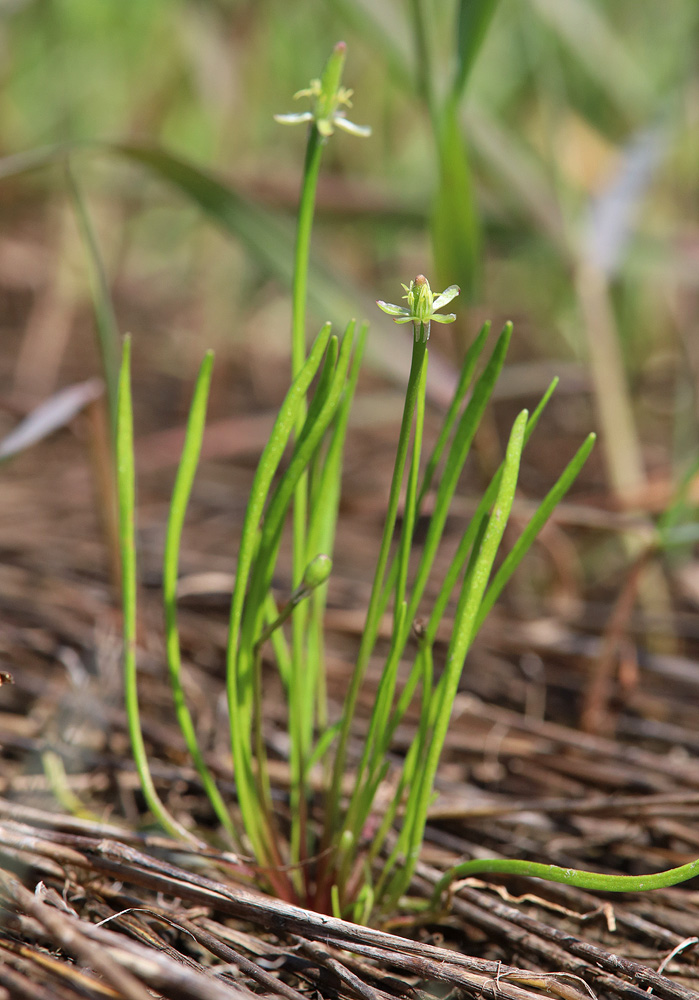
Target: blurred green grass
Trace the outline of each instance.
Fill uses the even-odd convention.
[[[470,328],[486,316],[517,321],[520,360],[555,359],[586,362],[595,353],[595,320],[601,301],[587,302],[579,270],[590,263],[602,272],[602,298],[633,398],[633,419],[644,442],[673,449],[678,465],[696,453],[699,297],[696,262],[699,245],[697,117],[699,6],[695,0],[674,0],[671,17],[662,5],[625,0],[499,0],[456,114],[471,169],[481,238],[478,282],[472,288]],[[292,109],[292,95],[319,71],[333,43],[343,37],[350,45],[346,81],[355,91],[354,120],[372,125],[374,137],[366,143],[338,136],[328,147],[316,238],[317,254],[364,310],[373,297],[394,297],[398,281],[431,267],[429,220],[440,174],[422,84],[409,0],[297,0],[292,4],[278,0],[14,0],[0,7],[0,45],[4,54],[0,100],[0,154],[6,155],[65,140],[147,140],[221,175],[245,198],[283,218],[293,212],[304,140],[302,130],[281,129],[271,115]],[[122,328],[160,330],[149,346],[151,363],[190,376],[206,346],[230,352],[251,339],[283,358],[287,339],[287,288],[241,240],[223,243],[193,205],[138,169],[102,155],[76,160],[76,174],[93,217]],[[13,220],[40,216],[48,250],[61,257],[71,295],[87,295],[78,235],[60,207],[67,197],[61,174],[49,170],[13,188]],[[426,47],[431,54],[429,87],[444,98],[455,66],[455,2],[421,0]],[[462,329],[460,342],[440,331],[435,345],[446,354],[459,351],[468,331]],[[442,270],[464,265],[455,253],[437,254]],[[377,339],[396,336],[388,326],[372,316]],[[444,272],[440,284],[464,278]]]

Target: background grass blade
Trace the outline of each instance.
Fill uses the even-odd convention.
[[[105,381],[112,441],[116,439],[117,402],[119,367],[119,329],[113,306],[96,234],[88,209],[76,179],[69,160],[67,160],[65,168],[69,191],[72,198],[78,223],[87,253],[91,290],[103,377]]]
[[[457,67],[453,87],[453,93],[457,101],[462,96],[474,64],[479,53],[498,4],[498,0],[459,0],[457,16]]]

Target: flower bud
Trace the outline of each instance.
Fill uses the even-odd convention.
[[[410,290],[408,294],[408,300],[413,316],[422,323],[428,324],[433,314],[433,295],[427,278],[423,275],[418,275],[411,283]]]
[[[307,591],[313,590],[327,581],[332,570],[332,560],[326,554],[319,554],[309,563],[305,570],[302,583],[303,588]]]

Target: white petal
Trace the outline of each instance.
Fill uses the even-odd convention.
[[[395,304],[387,303],[382,300],[377,300],[377,304],[382,311],[392,316],[405,316],[410,318],[409,310],[404,307]]]
[[[274,114],[274,120],[283,124],[295,124],[313,121],[313,116],[311,112],[307,111],[308,112],[284,114]]]
[[[340,115],[335,115],[334,120],[334,125],[339,128],[353,135],[361,137],[369,137],[371,134],[371,128],[367,126],[360,126],[348,120]]]
[[[438,309],[446,305],[454,299],[460,293],[460,289],[458,285],[452,285],[434,299],[433,308]]]
[[[456,315],[452,313],[453,314],[440,315],[442,314],[433,314],[430,319],[438,323],[446,324],[454,322],[456,319]]]

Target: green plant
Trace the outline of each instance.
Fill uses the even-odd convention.
[[[178,721],[217,817],[239,851],[252,854],[261,882],[281,897],[363,921],[394,909],[410,886],[421,845],[437,769],[466,655],[486,614],[589,455],[595,436],[589,434],[496,572],[492,572],[514,499],[521,455],[554,388],[554,381],[533,414],[523,410],[514,422],[504,457],[449,563],[426,623],[416,631],[414,623],[434,568],[450,506],[476,432],[505,360],[512,330],[507,324],[477,377],[490,329],[485,326],[468,349],[454,396],[426,462],[421,458],[430,324],[454,319],[434,313],[459,293],[455,285],[436,297],[422,274],[405,286],[407,306],[378,303],[397,323],[413,323],[412,358],[385,521],[364,629],[340,719],[330,720],[325,696],[323,618],[337,518],[344,440],[367,331],[350,322],[339,339],[326,324],[306,351],[305,288],[316,182],[322,149],[350,95],[340,85],[345,47],[337,45],[321,79],[310,86],[313,109],[295,118],[310,124],[297,231],[292,310],[292,382],[258,466],[244,520],[231,605],[226,663],[231,745],[242,828],[234,822],[202,755],[182,691],[175,593],[181,532],[201,445],[212,360],[205,358],[196,384],[183,453],[173,493],[163,570],[168,659]],[[119,387],[117,450],[124,573],[124,627],[128,712],[134,752],[147,801],[161,823],[174,834],[192,837],[164,808],[150,778],[139,722],[135,683],[135,606],[134,489],[129,371],[130,347],[125,341]],[[262,646],[269,641],[287,698],[291,789],[289,818],[284,827],[274,810],[263,732]],[[376,656],[380,622],[389,609],[393,615],[391,635],[359,762],[350,762],[349,745],[360,691],[370,659]],[[381,818],[374,803],[390,767],[388,755],[392,737],[414,699],[420,699],[416,738],[394,777],[397,792]],[[450,879],[473,869],[511,871],[556,879],[562,870],[518,860],[458,865],[437,887],[437,897]],[[279,607],[270,590],[287,523],[291,523],[292,580],[288,599]],[[437,629],[451,599],[456,599],[454,626],[441,676],[435,677],[433,653]],[[694,874],[694,864],[665,874],[622,883],[625,888],[644,888]],[[619,878],[565,871],[569,883],[616,889]],[[413,533],[429,491],[435,495],[426,538],[419,551]],[[326,796],[319,810],[310,781],[313,768],[322,768]],[[405,684],[399,686],[398,666],[408,654],[414,658]],[[354,790],[344,799],[341,779],[351,767],[354,773]],[[400,832],[386,857],[387,838],[400,813]],[[401,494],[404,514],[397,530]],[[373,862],[384,854],[378,873]]]

